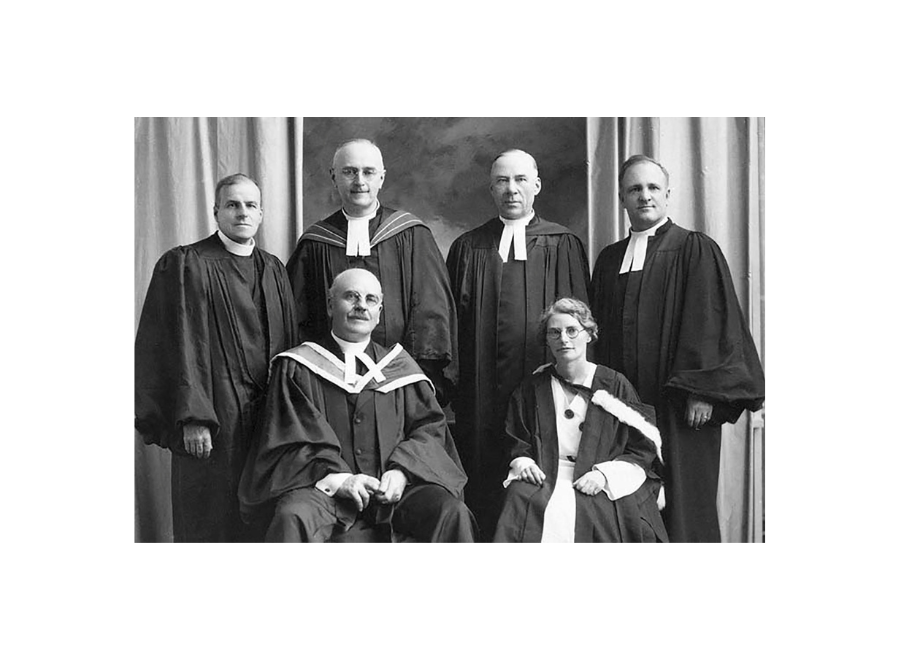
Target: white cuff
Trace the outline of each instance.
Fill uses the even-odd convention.
[[[337,491],[352,474],[348,473],[333,473],[328,475],[316,483],[316,488],[327,495],[333,497]]]
[[[646,473],[642,468],[632,463],[625,461],[613,460],[594,465],[592,469],[601,472],[606,479],[606,485],[602,488],[612,502],[632,494],[638,490],[646,479]]]
[[[505,490],[512,481],[518,480],[520,474],[525,468],[536,463],[532,458],[523,456],[512,460],[510,463],[510,469],[508,474],[502,485]]]

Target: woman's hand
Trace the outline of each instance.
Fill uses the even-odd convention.
[[[541,486],[546,477],[543,471],[538,467],[536,463],[530,463],[523,468],[517,475],[518,479],[534,485]]]
[[[589,496],[596,496],[606,485],[607,481],[602,472],[595,470],[591,470],[574,482],[573,487],[580,492]]]

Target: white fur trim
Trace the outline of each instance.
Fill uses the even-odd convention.
[[[600,406],[620,421],[639,431],[654,443],[660,462],[663,462],[661,450],[662,443],[660,434],[657,428],[651,424],[638,412],[603,389],[599,389],[594,392],[591,400],[594,404]]]

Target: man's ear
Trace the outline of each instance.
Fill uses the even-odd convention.
[[[535,180],[535,195],[536,197],[539,193],[541,189],[542,183],[540,177],[536,177]]]

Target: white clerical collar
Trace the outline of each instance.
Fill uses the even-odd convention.
[[[217,235],[223,243],[226,250],[230,253],[239,256],[251,256],[255,246],[255,240],[251,238],[249,244],[244,244],[238,243],[227,237],[221,230],[217,230]]]
[[[356,364],[356,358],[364,354],[365,350],[370,342],[370,337],[360,342],[351,342],[338,337],[332,330],[331,335],[344,353],[344,381],[351,384],[355,383],[357,379]]]
[[[635,231],[632,227],[630,237],[619,273],[622,274],[632,272],[642,271],[644,266],[649,237],[654,236],[658,229],[667,222],[668,217],[664,217],[645,231]]]
[[[503,262],[506,263],[508,259],[510,246],[512,245],[514,249],[514,259],[518,261],[527,261],[526,244],[526,236],[525,231],[526,227],[536,214],[533,210],[529,215],[518,219],[508,219],[501,217],[499,218],[504,225],[503,231],[498,248],[498,252]]]
[[[368,224],[377,214],[381,203],[377,203],[375,211],[363,217],[356,217],[350,216],[342,207],[342,211],[347,221],[348,225],[347,230],[347,237],[346,256],[369,256],[371,252],[370,239],[368,231]]]

